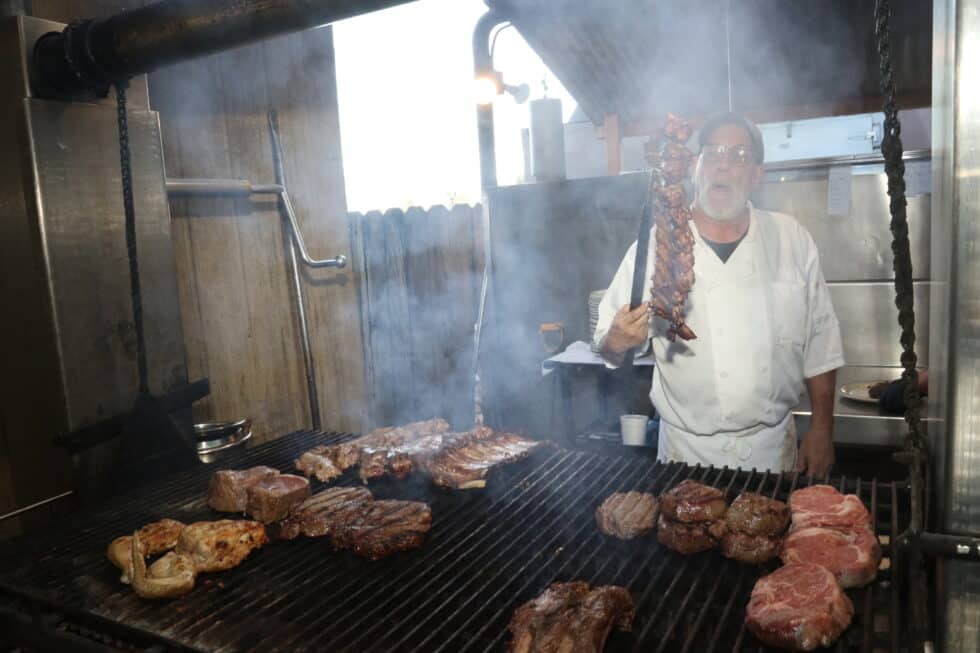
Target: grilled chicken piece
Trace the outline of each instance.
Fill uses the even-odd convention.
[[[213,509],[220,512],[229,512],[242,513],[246,510],[248,488],[265,478],[279,474],[279,470],[266,466],[258,466],[243,470],[219,470],[213,474],[209,484],[207,497],[209,506]]]
[[[655,527],[658,513],[658,506],[656,498],[652,494],[634,491],[624,493],[615,493],[609,496],[595,511],[595,518],[601,531],[607,535],[623,539],[631,539],[645,534]]]
[[[729,530],[753,536],[765,536],[770,537],[778,535],[784,531],[788,525],[790,520],[789,507],[783,502],[751,492],[741,492],[725,513],[725,521]]]
[[[197,570],[191,557],[171,551],[155,562],[147,569],[141,550],[141,540],[138,530],[130,539],[131,547],[130,551],[132,586],[135,593],[143,599],[177,598],[189,592],[194,586]]]
[[[164,519],[145,526],[139,529],[140,543],[144,556],[156,555],[168,551],[176,546],[179,535],[186,525],[181,522],[169,519]],[[133,536],[122,536],[114,540],[109,546],[107,553],[109,560],[122,571],[121,582],[129,584],[131,579],[130,571],[132,567],[131,551]]]
[[[661,511],[667,518],[674,521],[688,523],[719,520],[725,516],[726,504],[724,493],[718,489],[693,480],[687,479],[662,495],[660,502]]]
[[[268,542],[264,525],[257,521],[239,520],[221,520],[210,522],[196,522],[186,527],[181,533],[175,549],[176,553],[190,556],[198,572],[212,572],[230,569],[241,563],[250,553]]]
[[[310,496],[310,485],[307,479],[294,475],[282,474],[262,479],[247,489],[247,513],[257,520],[267,524],[286,518],[292,510]]]

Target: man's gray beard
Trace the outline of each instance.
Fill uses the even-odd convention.
[[[714,220],[721,222],[725,222],[733,220],[743,213],[747,205],[748,196],[741,189],[735,186],[728,187],[732,190],[732,196],[730,202],[725,202],[725,206],[713,206],[708,193],[709,186],[705,184],[698,184],[697,202],[698,206],[706,215]]]

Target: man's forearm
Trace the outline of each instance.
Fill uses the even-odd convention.
[[[608,337],[603,337],[599,345],[599,355],[611,365],[618,366],[622,364],[625,357],[625,352],[617,352],[612,350],[608,345]]]
[[[833,410],[836,387],[836,369],[805,380],[806,385],[811,405],[811,411],[810,430],[825,431],[832,435],[833,423]]]

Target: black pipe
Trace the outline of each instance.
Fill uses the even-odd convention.
[[[477,104],[477,115],[478,139],[480,161],[481,187],[483,191],[497,187],[497,180],[495,154],[493,104]],[[474,78],[494,75],[494,69],[490,51],[490,35],[494,27],[505,21],[503,17],[491,9],[478,20],[473,32]]]
[[[104,96],[110,84],[177,62],[226,50],[268,38],[323,25],[349,17],[406,3],[413,0],[164,0],[158,3],[102,19],[87,20],[71,24],[62,32],[52,32],[41,37],[35,45],[35,67],[41,90],[56,94],[76,96],[94,92]]]

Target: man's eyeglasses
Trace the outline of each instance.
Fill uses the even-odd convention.
[[[701,155],[706,162],[714,164],[720,163],[722,160],[726,160],[730,165],[740,167],[749,164],[753,157],[751,149],[743,145],[730,146],[710,144],[705,144],[701,150]]]

